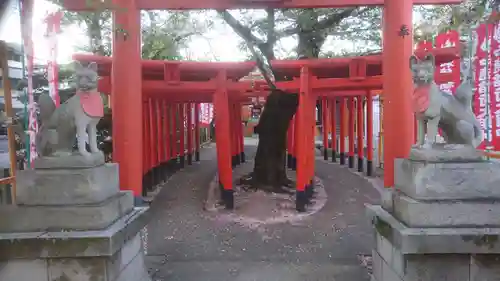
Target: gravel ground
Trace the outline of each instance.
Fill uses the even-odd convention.
[[[203,208],[207,190],[216,172],[216,155],[214,145],[204,148],[201,154],[201,161],[174,175],[158,195],[152,204],[151,220],[147,228],[147,254],[146,261],[154,281],[172,280],[187,281],[311,281],[327,280],[332,281],[369,281],[370,254],[373,240],[369,228],[369,223],[365,216],[364,204],[379,202],[379,194],[369,181],[341,166],[320,160],[316,161],[316,174],[323,184],[328,199],[319,211],[300,221],[268,224],[252,227],[231,221],[214,220]],[[254,139],[246,142],[246,152],[250,159],[254,155],[256,148]]]

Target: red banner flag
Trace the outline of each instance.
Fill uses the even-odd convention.
[[[45,21],[47,25],[47,31],[46,35],[49,47],[50,53],[50,59],[47,65],[47,74],[49,86],[49,93],[54,102],[57,108],[60,104],[60,98],[58,92],[59,83],[58,78],[57,51],[58,40],[57,36],[60,31],[60,27],[62,16],[62,12],[59,11],[51,14],[46,17]]]
[[[492,77],[492,66],[490,53],[488,49],[491,47],[491,36],[493,32],[493,26],[491,25],[482,24],[476,29],[477,37],[477,41],[476,56],[474,61],[475,77],[475,90],[473,102],[473,109],[479,121],[485,136],[485,140],[479,145],[478,149],[491,149],[490,145],[493,141],[491,105],[488,85]]]
[[[500,151],[500,23],[496,23],[492,28],[491,50],[490,55],[491,74],[490,79],[490,112],[491,118],[492,136],[491,143],[492,149],[496,151]]]

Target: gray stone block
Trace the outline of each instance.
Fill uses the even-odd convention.
[[[418,280],[433,281],[442,281],[446,280],[461,281],[469,281],[469,270],[470,256],[466,254],[462,255],[452,255],[454,254],[442,255],[437,254],[435,255],[406,255],[406,267],[404,279],[406,281],[414,281]]]
[[[399,249],[392,244],[389,240],[382,236],[378,233],[374,233],[377,239],[376,250],[378,254],[392,269],[398,276],[403,277],[405,268],[404,256]]]
[[[384,261],[389,263],[392,261],[392,257],[393,247],[389,241],[384,237],[380,235],[376,234],[377,240],[376,249],[380,256]]]
[[[395,248],[399,249],[402,255],[413,254],[500,254],[500,228],[430,228],[413,228],[406,226],[385,210],[380,206],[368,205],[366,210],[372,224],[374,234],[378,233],[389,241]]]
[[[409,159],[417,161],[434,162],[480,162],[484,160],[484,155],[475,148],[471,146],[456,144],[436,144],[431,148],[411,148],[409,155]]]
[[[388,189],[383,189],[380,194],[381,200],[381,204],[383,208],[389,212],[392,212],[393,210],[393,195],[394,189],[390,188],[386,188]]]
[[[132,260],[119,274],[116,279],[111,279],[109,280],[124,281],[146,281],[149,277],[145,264],[144,260],[144,256],[142,252],[135,256]]]
[[[142,208],[136,208],[131,212],[117,221],[107,228],[103,230],[86,231],[52,232],[5,233],[0,234],[0,260],[19,259],[53,258],[68,257],[84,257],[111,256],[118,252],[124,245],[128,241],[137,235],[141,229],[143,229],[148,220],[148,212],[149,208],[144,207]]]
[[[30,260],[11,260],[7,261],[0,265],[0,280],[5,281],[49,281],[48,278],[47,261],[43,259],[34,259]]]
[[[36,169],[62,169],[73,168],[77,169],[88,168],[99,166],[105,164],[105,158],[103,152],[99,153],[93,153],[88,156],[83,156],[78,153],[66,156],[44,156],[36,158],[33,163],[33,167]]]
[[[382,281],[383,280],[382,275],[382,266],[383,260],[382,258],[376,250],[372,250],[372,266],[373,272],[372,276],[375,280],[380,281]]]
[[[146,224],[148,220],[148,208],[144,207],[140,208],[136,208],[131,212],[117,221],[107,228],[103,230],[86,231],[56,232],[4,233],[0,234],[0,260],[19,259],[54,258],[75,257],[87,257],[110,256],[114,255],[124,247],[125,243],[136,236],[139,232]]]
[[[402,278],[400,278],[387,262],[383,261],[382,264],[382,276],[384,281],[402,281]],[[418,279],[413,279],[416,280],[420,280]]]
[[[17,181],[17,204],[22,205],[74,205],[98,203],[107,199],[119,192],[119,178],[118,165],[110,163],[91,168],[81,169],[58,169],[36,170],[24,170],[18,172]]]
[[[451,199],[467,199],[500,198],[500,163],[488,162],[464,163],[433,163],[422,161],[416,161],[405,159],[395,159],[395,185],[396,189],[415,199],[424,200]]]
[[[94,204],[67,206],[15,206],[9,205],[0,207],[0,212],[3,217],[0,221],[0,233],[15,232],[59,231],[80,230],[97,230],[104,229],[134,209],[134,202],[133,193],[128,192],[121,192],[110,198],[98,204]]]
[[[49,281],[75,280],[82,281],[109,281],[106,277],[106,259],[102,257],[97,257],[93,258],[66,258],[52,259],[48,260],[48,265]]]
[[[137,208],[129,214],[123,217],[105,230],[89,231],[30,233],[18,233],[0,234],[0,261],[0,277],[1,281],[84,281],[151,281],[145,266],[140,231],[144,226],[147,208]]]
[[[140,234],[137,234],[134,238],[130,239],[123,247],[122,249],[115,254],[109,259],[107,261],[107,280],[116,280],[118,276],[134,259],[138,255],[143,255],[142,249],[143,245],[142,244],[142,240]]]
[[[469,281],[493,281],[500,280],[500,255],[471,255],[470,272],[470,276]]]
[[[413,199],[401,193],[395,192],[393,198],[394,204],[394,208],[393,212],[396,218],[405,224],[411,227],[495,227],[500,226],[500,205],[498,201],[493,201],[484,199],[476,201],[462,201],[458,200],[452,201],[441,200],[431,201],[423,201]]]

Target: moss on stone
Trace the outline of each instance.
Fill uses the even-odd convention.
[[[379,234],[385,238],[390,241],[392,241],[393,230],[390,224],[381,219],[377,216],[374,216],[372,222],[372,223]]]
[[[462,235],[462,240],[466,242],[472,242],[477,246],[484,246],[489,248],[487,249],[493,249],[496,244],[498,243],[499,237],[498,235]]]

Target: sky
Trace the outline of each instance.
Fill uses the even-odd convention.
[[[239,37],[227,26],[223,25],[219,25],[207,33],[202,37],[193,37],[190,43],[189,56],[194,60],[207,60],[215,58],[222,61],[237,61],[245,59],[245,55],[240,52],[238,46]],[[57,6],[45,0],[37,0],[35,3],[33,21],[33,35],[35,58],[42,61],[50,58],[48,43],[45,37],[45,31],[46,27],[44,20],[48,13],[57,11]],[[82,30],[77,25],[64,28],[58,36],[58,62],[63,63],[71,61],[71,55],[76,52],[76,47],[84,45],[88,42]],[[0,30],[0,39],[9,42],[21,43],[20,28],[18,10],[12,10],[6,19],[6,23],[3,30]]]
[[[192,37],[185,55],[191,60],[208,60],[231,61],[240,61],[246,59],[246,55],[239,50],[238,44],[241,39],[234,33],[230,27],[223,23],[219,23],[210,31],[203,36],[198,36]],[[44,18],[51,12],[57,11],[58,7],[50,2],[43,0],[35,1],[33,24],[33,34],[35,58],[39,61],[49,61],[49,52],[48,43],[45,37],[45,29]],[[64,27],[64,28],[58,36],[58,63],[66,63],[71,61],[72,54],[75,53],[77,46],[81,46],[87,44],[87,39],[82,30],[77,26]],[[19,19],[19,12],[17,8],[11,10],[6,19],[6,24],[3,25],[4,29],[0,31],[0,39],[10,42],[21,43]],[[327,40],[323,48],[334,50],[350,48],[354,46],[353,42]],[[292,49],[296,44],[294,38],[287,38],[280,42],[284,49]],[[415,15],[415,20],[419,20],[419,15]],[[13,5],[17,5],[16,1],[12,1]]]

